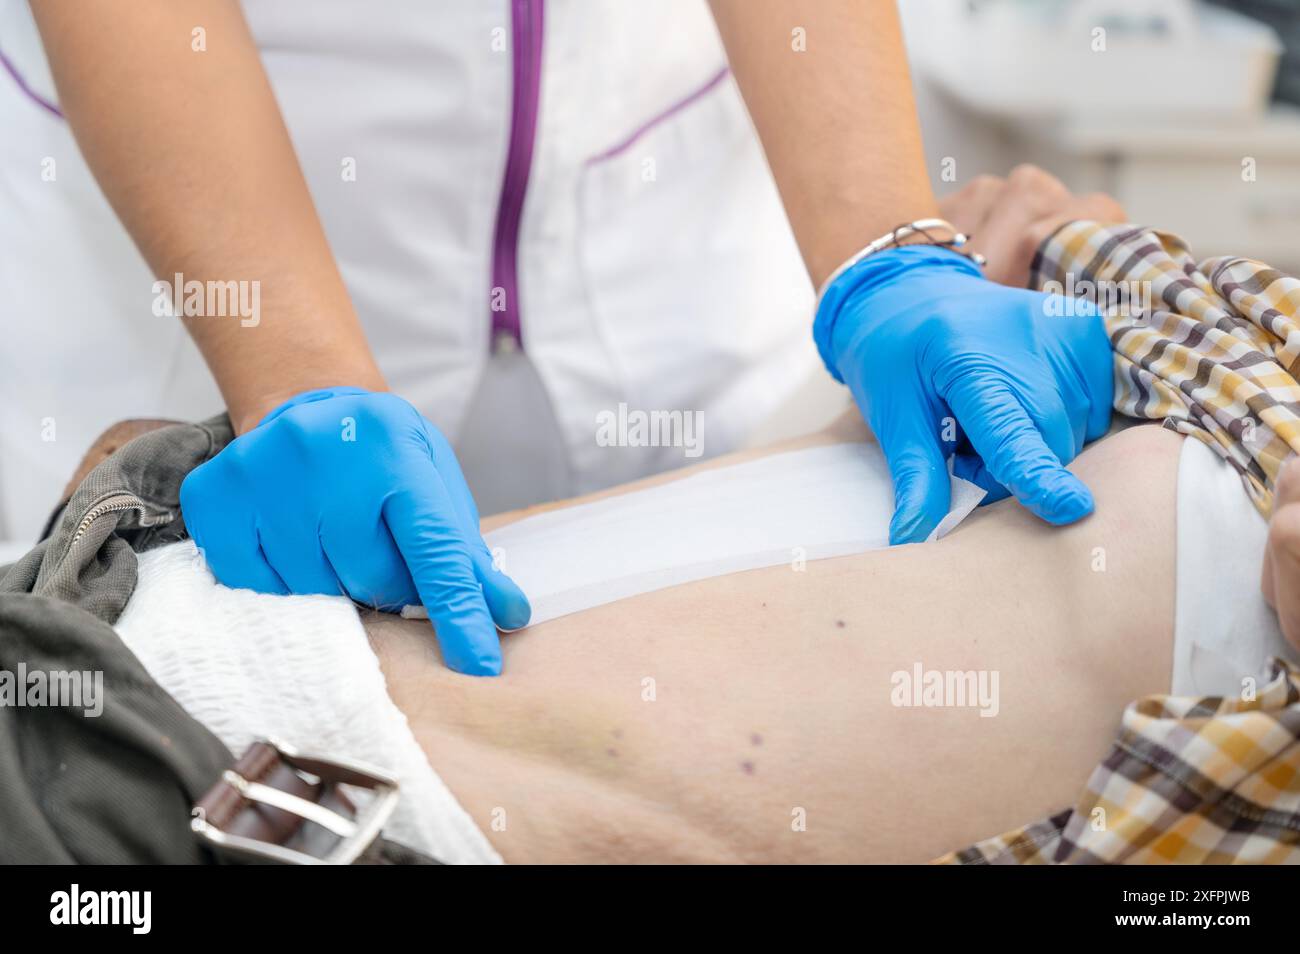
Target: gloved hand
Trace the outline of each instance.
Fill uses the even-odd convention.
[[[502,660],[496,628],[517,629],[527,624],[532,609],[517,584],[496,568],[479,531],[477,510],[453,452],[445,438],[406,401],[392,394],[340,387],[302,393],[269,413],[256,428],[239,437],[184,479],[179,496],[186,525],[217,579],[228,586],[272,593],[347,595],[357,602],[388,610],[421,603],[428,609],[446,663],[456,671],[476,675],[498,675]]]
[[[955,453],[953,472],[987,490],[986,503],[1013,494],[1032,512],[1052,524],[1068,524],[1090,513],[1095,505],[1088,489],[1062,466],[1074,458],[1085,443],[1106,433],[1113,396],[1112,353],[1102,320],[1088,301],[1058,298],[1050,308],[1047,294],[998,285],[985,279],[976,264],[956,251],[916,244],[873,254],[839,275],[823,295],[813,332],[827,369],[847,386],[882,446],[895,484],[895,511],[890,530],[891,543],[924,541],[950,508],[950,483],[945,459]]]

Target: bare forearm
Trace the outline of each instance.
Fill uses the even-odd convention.
[[[791,0],[710,0],[733,70],[761,139],[806,264],[815,284],[819,284],[845,259],[879,235],[901,223],[936,214],[936,205],[926,172],[919,127],[897,12],[893,0],[821,0],[813,4]]]
[[[64,109],[80,147],[105,194],[156,275],[169,282],[179,272],[185,281],[258,282],[261,310],[257,323],[217,316],[184,318],[218,383],[238,429],[247,430],[273,405],[306,388],[344,384],[380,388],[383,384],[331,254],[255,46],[235,0],[31,0]],[[202,27],[206,50],[192,48],[193,30]]]

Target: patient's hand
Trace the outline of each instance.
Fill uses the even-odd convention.
[[[1022,165],[1015,168],[1006,179],[989,175],[978,176],[960,190],[939,201],[940,213],[956,227],[972,237],[971,248],[988,258],[984,273],[992,280],[1017,287],[1025,287],[1034,252],[1049,235],[1067,221],[1082,219],[1110,222],[1127,222],[1127,214],[1116,200],[1103,193],[1074,195],[1054,176],[1033,165]]]
[[[1270,523],[1262,576],[1262,591],[1266,601],[1277,613],[1283,633],[1293,647],[1300,651],[1300,466],[1294,459],[1283,468],[1278,478],[1275,490],[1274,507]]]

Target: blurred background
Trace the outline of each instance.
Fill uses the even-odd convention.
[[[1175,231],[1189,240],[1197,255],[1234,254],[1258,258],[1290,271],[1300,269],[1300,0],[900,0],[935,192],[948,193],[982,172],[1003,175],[1019,162],[1033,162],[1056,174],[1074,191],[1106,191],[1120,200],[1135,221]]]

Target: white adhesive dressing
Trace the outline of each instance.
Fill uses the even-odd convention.
[[[1190,438],[1183,442],[1178,470],[1175,617],[1171,694],[1182,696],[1229,696],[1241,694],[1248,678],[1262,686],[1266,660],[1273,656],[1300,661],[1283,637],[1276,616],[1261,595],[1260,576],[1269,525],[1251,503],[1235,470],[1203,442]]]
[[[522,519],[484,536],[503,568],[520,585],[532,603],[534,624],[635,595],[739,571],[859,553],[888,546],[888,530],[893,510],[892,480],[881,449],[875,443],[852,443],[790,451],[749,462],[709,470],[650,488]],[[957,526],[983,499],[984,491],[970,482],[952,476],[951,510],[930,537],[936,539]],[[427,618],[424,607],[407,606],[403,617]]]

